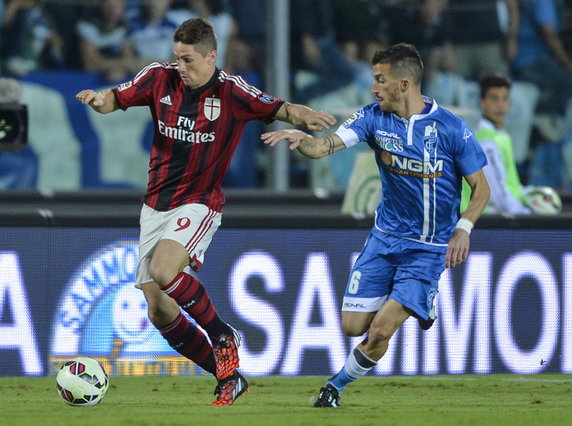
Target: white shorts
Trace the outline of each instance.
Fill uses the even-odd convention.
[[[136,287],[140,288],[141,285],[153,281],[149,273],[149,265],[156,246],[161,239],[170,239],[178,242],[188,251],[190,260],[189,265],[193,270],[198,271],[203,262],[204,255],[221,223],[222,214],[213,210],[202,204],[189,204],[167,211],[158,211],[144,204],[141,210],[140,223],[139,262],[136,279]]]

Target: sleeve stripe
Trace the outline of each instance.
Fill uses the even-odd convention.
[[[221,71],[220,74],[221,80],[228,80],[233,82],[241,89],[245,92],[253,97],[257,97],[261,95],[262,91],[244,81],[242,77],[230,75],[223,71]]]
[[[148,73],[150,69],[156,68],[162,66],[166,68],[173,68],[173,64],[161,64],[157,62],[154,62],[144,68],[137,74],[133,80],[133,83],[136,84],[144,75]]]

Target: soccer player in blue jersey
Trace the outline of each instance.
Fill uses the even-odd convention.
[[[318,139],[298,130],[283,130],[262,134],[263,141],[272,146],[283,140],[309,158],[319,158],[365,141],[374,151],[382,182],[382,199],[376,211],[375,223],[349,277],[343,301],[342,314],[342,330],[348,336],[360,336],[367,332],[367,336],[349,355],[343,368],[320,389],[315,407],[338,407],[341,393],[347,384],[368,373],[385,353],[390,339],[407,318],[415,316],[425,330],[434,322],[434,300],[438,290],[438,281],[445,267],[454,267],[464,262],[468,255],[471,230],[487,203],[490,190],[482,169],[487,164],[486,157],[473,133],[462,119],[437,105],[434,99],[421,96],[423,65],[416,47],[406,44],[398,44],[376,52],[372,58],[373,94],[376,101],[357,111],[332,134]],[[460,218],[462,176],[466,179],[473,191],[467,211]]]

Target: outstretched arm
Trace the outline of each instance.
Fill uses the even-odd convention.
[[[96,111],[100,113],[104,114],[115,111],[119,108],[114,95],[110,89],[106,89],[99,92],[96,92],[90,89],[80,91],[76,96],[76,99],[82,103],[91,107]]]
[[[474,173],[465,177],[472,190],[470,202],[466,210],[458,222],[454,233],[449,242],[446,255],[445,264],[446,267],[454,267],[466,261],[468,255],[470,243],[470,232],[484,209],[489,199],[490,193],[490,188],[482,169]]]
[[[280,140],[285,140],[290,143],[289,148],[291,151],[297,149],[300,153],[309,158],[317,159],[341,150],[347,147],[338,135],[332,134],[325,137],[317,138],[298,130],[290,129],[268,132],[261,135],[263,142],[271,146],[275,146]]]
[[[275,119],[293,124],[295,126],[303,126],[313,131],[322,131],[328,129],[337,122],[334,116],[327,112],[323,111],[316,111],[306,106],[302,105],[285,102],[279,109],[274,117]]]

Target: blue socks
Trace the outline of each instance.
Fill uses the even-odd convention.
[[[367,374],[377,363],[377,362],[368,357],[357,346],[349,355],[343,368],[335,375],[327,381],[337,388],[339,392],[343,391],[346,385]]]
[[[328,380],[329,384],[330,383],[341,393],[344,389],[346,385],[356,380],[357,379],[348,375],[344,366],[339,372]]]

